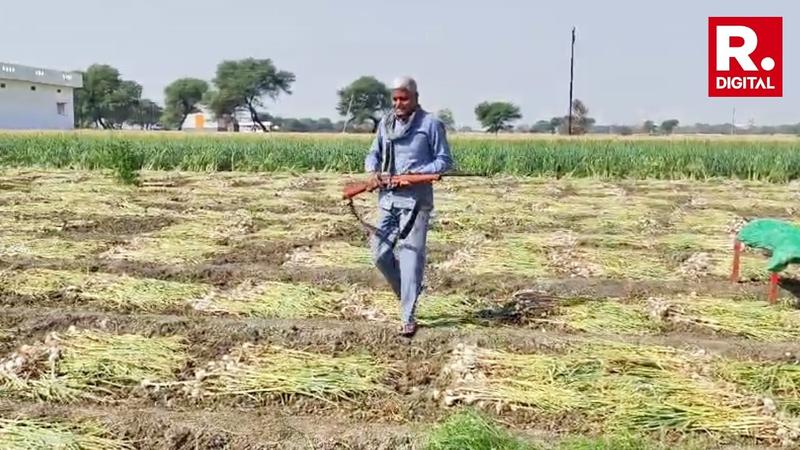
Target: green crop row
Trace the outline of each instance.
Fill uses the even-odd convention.
[[[800,177],[800,139],[771,140],[714,138],[678,138],[646,139],[594,138],[562,139],[542,137],[521,138],[452,136],[451,144],[458,171],[483,175],[570,176],[574,177],[684,179],[731,178],[783,182]],[[322,170],[338,172],[362,172],[364,158],[371,141],[369,135],[229,135],[198,135],[173,133],[83,132],[51,133],[0,133],[0,165],[92,169],[131,169],[210,171],[234,171]]]

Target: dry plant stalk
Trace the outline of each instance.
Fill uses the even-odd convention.
[[[185,385],[185,391],[193,398],[226,396],[233,397],[244,397],[256,400],[286,396],[304,396],[330,403],[338,401],[354,401],[362,395],[377,392],[387,392],[380,382],[387,370],[367,354],[359,354],[337,357],[295,350],[271,345],[257,346],[245,343],[224,356],[221,361],[208,363],[206,367],[196,370],[194,382]]]

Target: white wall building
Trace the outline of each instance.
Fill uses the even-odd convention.
[[[0,62],[0,129],[73,129],[75,125],[74,114],[74,89],[83,87],[83,81],[80,73],[51,70]]]
[[[189,114],[181,126],[184,131],[218,131],[221,123],[214,119],[213,115],[207,108],[199,107],[200,112]],[[261,129],[257,124],[253,122],[249,113],[244,111],[236,111],[235,116],[237,122],[239,123],[240,131],[244,132],[249,131],[261,131]],[[273,125],[271,121],[263,120],[262,122],[268,129],[277,130],[277,126]]]

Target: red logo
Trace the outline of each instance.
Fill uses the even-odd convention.
[[[708,22],[709,44],[709,69],[708,92],[710,97],[783,97],[783,78],[782,17],[709,17]]]

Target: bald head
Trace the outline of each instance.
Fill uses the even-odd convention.
[[[392,100],[395,115],[402,120],[406,120],[416,109],[418,105],[418,91],[416,82],[413,78],[406,76],[402,76],[395,79],[392,84]]]

